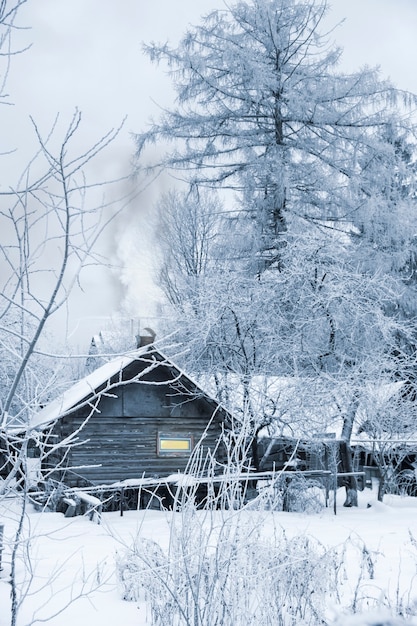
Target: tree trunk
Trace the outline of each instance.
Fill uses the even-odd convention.
[[[383,502],[383,500],[385,493],[385,483],[386,483],[385,479],[385,475],[380,471],[380,475],[379,479],[378,490],[377,498],[379,502]]]
[[[343,482],[346,489],[346,498],[343,506],[346,507],[358,506],[357,485],[356,477],[352,475],[344,477]],[[340,447],[342,469],[342,473],[352,473],[353,471],[352,455],[350,446],[347,441],[342,441]]]
[[[352,453],[350,445],[350,441],[353,429],[354,421],[359,402],[357,397],[355,394],[348,412],[347,413],[344,418],[342,433],[342,441],[340,449],[342,460],[342,473],[353,473]],[[352,475],[353,476],[346,476],[343,482],[346,489],[346,498],[343,506],[347,507],[358,506],[357,485],[356,477]]]

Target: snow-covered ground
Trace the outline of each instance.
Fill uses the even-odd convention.
[[[99,525],[84,517],[67,518],[58,513],[41,513],[30,509],[26,522],[24,539],[31,535],[30,559],[24,552],[18,563],[18,574],[24,585],[32,579],[20,610],[18,625],[23,626],[45,620],[52,626],[87,625],[114,626],[140,626],[153,623],[150,610],[142,598],[138,601],[125,601],[115,573],[116,554],[122,555],[139,537],[154,540],[165,550],[172,541],[172,519],[182,524],[183,514],[153,510],[125,512],[122,518],[119,513],[105,513]],[[335,516],[331,507],[312,514],[277,512],[236,511],[207,513],[203,511],[195,513],[204,524],[209,524],[213,528],[223,523],[226,517],[253,522],[263,536],[272,542],[283,529],[287,537],[299,535],[316,539],[327,548],[335,548],[345,557],[343,572],[339,572],[344,588],[338,603],[333,596],[328,598],[328,624],[373,624],[378,622],[356,621],[357,617],[339,620],[344,608],[356,602],[358,611],[367,610],[367,597],[371,598],[370,605],[379,604],[381,611],[391,610],[397,614],[402,606],[407,607],[409,623],[417,624],[417,592],[417,498],[387,496],[384,505],[375,501],[376,492],[368,489],[359,494],[359,508],[347,509],[339,505]],[[0,626],[9,626],[10,586],[10,541],[16,528],[17,510],[16,502],[10,499],[0,502],[0,523],[4,523],[4,545],[0,578]],[[341,489],[338,495],[341,504],[344,495]],[[379,624],[389,624],[380,618]]]

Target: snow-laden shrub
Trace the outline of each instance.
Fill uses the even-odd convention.
[[[137,539],[130,549],[123,554],[116,554],[116,562],[117,574],[123,590],[123,599],[129,601],[137,601],[152,582],[156,572],[160,570],[162,573],[166,565],[166,556],[158,544],[152,540],[146,539]]]
[[[180,520],[172,524],[169,548],[164,551],[152,541],[137,540],[124,554],[118,556],[117,571],[124,598],[130,600],[146,599],[152,613],[152,623],[156,626],[260,626],[290,626],[321,623],[324,618],[326,593],[334,593],[334,553],[325,549],[320,543],[304,535],[289,538],[283,533],[269,537],[263,535],[254,516],[231,515],[227,516],[189,511],[180,515]]]
[[[282,488],[283,505],[283,509],[287,511],[294,512],[316,513],[322,510],[325,505],[324,491],[322,487],[317,481],[306,478],[301,474],[297,474],[293,479],[286,483],[282,480],[284,484]]]
[[[252,510],[268,510],[296,512],[301,512],[309,514],[314,514],[323,510],[326,505],[325,494],[325,490],[323,486],[319,481],[308,478],[299,473],[291,473],[290,477],[283,474],[279,475],[271,481],[259,481],[258,486],[258,496],[247,506]]]

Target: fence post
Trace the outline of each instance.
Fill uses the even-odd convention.
[[[120,496],[120,516],[123,516],[124,510],[124,487],[121,487]]]

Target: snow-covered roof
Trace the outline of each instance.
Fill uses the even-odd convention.
[[[30,425],[30,429],[36,429],[45,426],[66,414],[76,406],[95,394],[100,387],[115,376],[123,371],[129,365],[143,356],[146,350],[140,349],[129,353],[118,356],[101,366],[73,385],[32,417]]]
[[[58,397],[34,415],[31,420],[29,427],[24,430],[33,430],[42,428],[71,412],[76,408],[88,403],[93,407],[98,394],[103,391],[110,390],[105,386],[112,380],[116,385],[118,374],[121,380],[122,372],[130,365],[136,361],[140,361],[146,366],[141,375],[157,367],[164,365],[174,370],[174,379],[185,378],[193,387],[200,388],[194,381],[158,349],[152,345],[143,347],[131,352],[117,356],[95,370],[73,385]],[[213,397],[201,389],[202,394],[210,400],[215,401]],[[18,430],[23,428],[10,425],[8,429]]]
[[[204,389],[162,352],[152,344],[137,349],[118,356],[105,363],[73,385],[58,397],[32,416],[29,426],[21,426],[9,425],[9,430],[17,431],[22,430],[35,430],[43,428],[86,404],[90,406],[93,411],[97,399],[101,393],[111,392],[111,388],[118,384],[117,375],[122,382],[122,373],[130,365],[136,361],[140,361],[145,367],[140,374],[141,378],[145,374],[158,367],[165,366],[171,369],[173,373],[172,381],[186,381],[188,387],[200,391],[202,396],[214,403],[227,414],[227,409],[215,399],[214,395]]]

